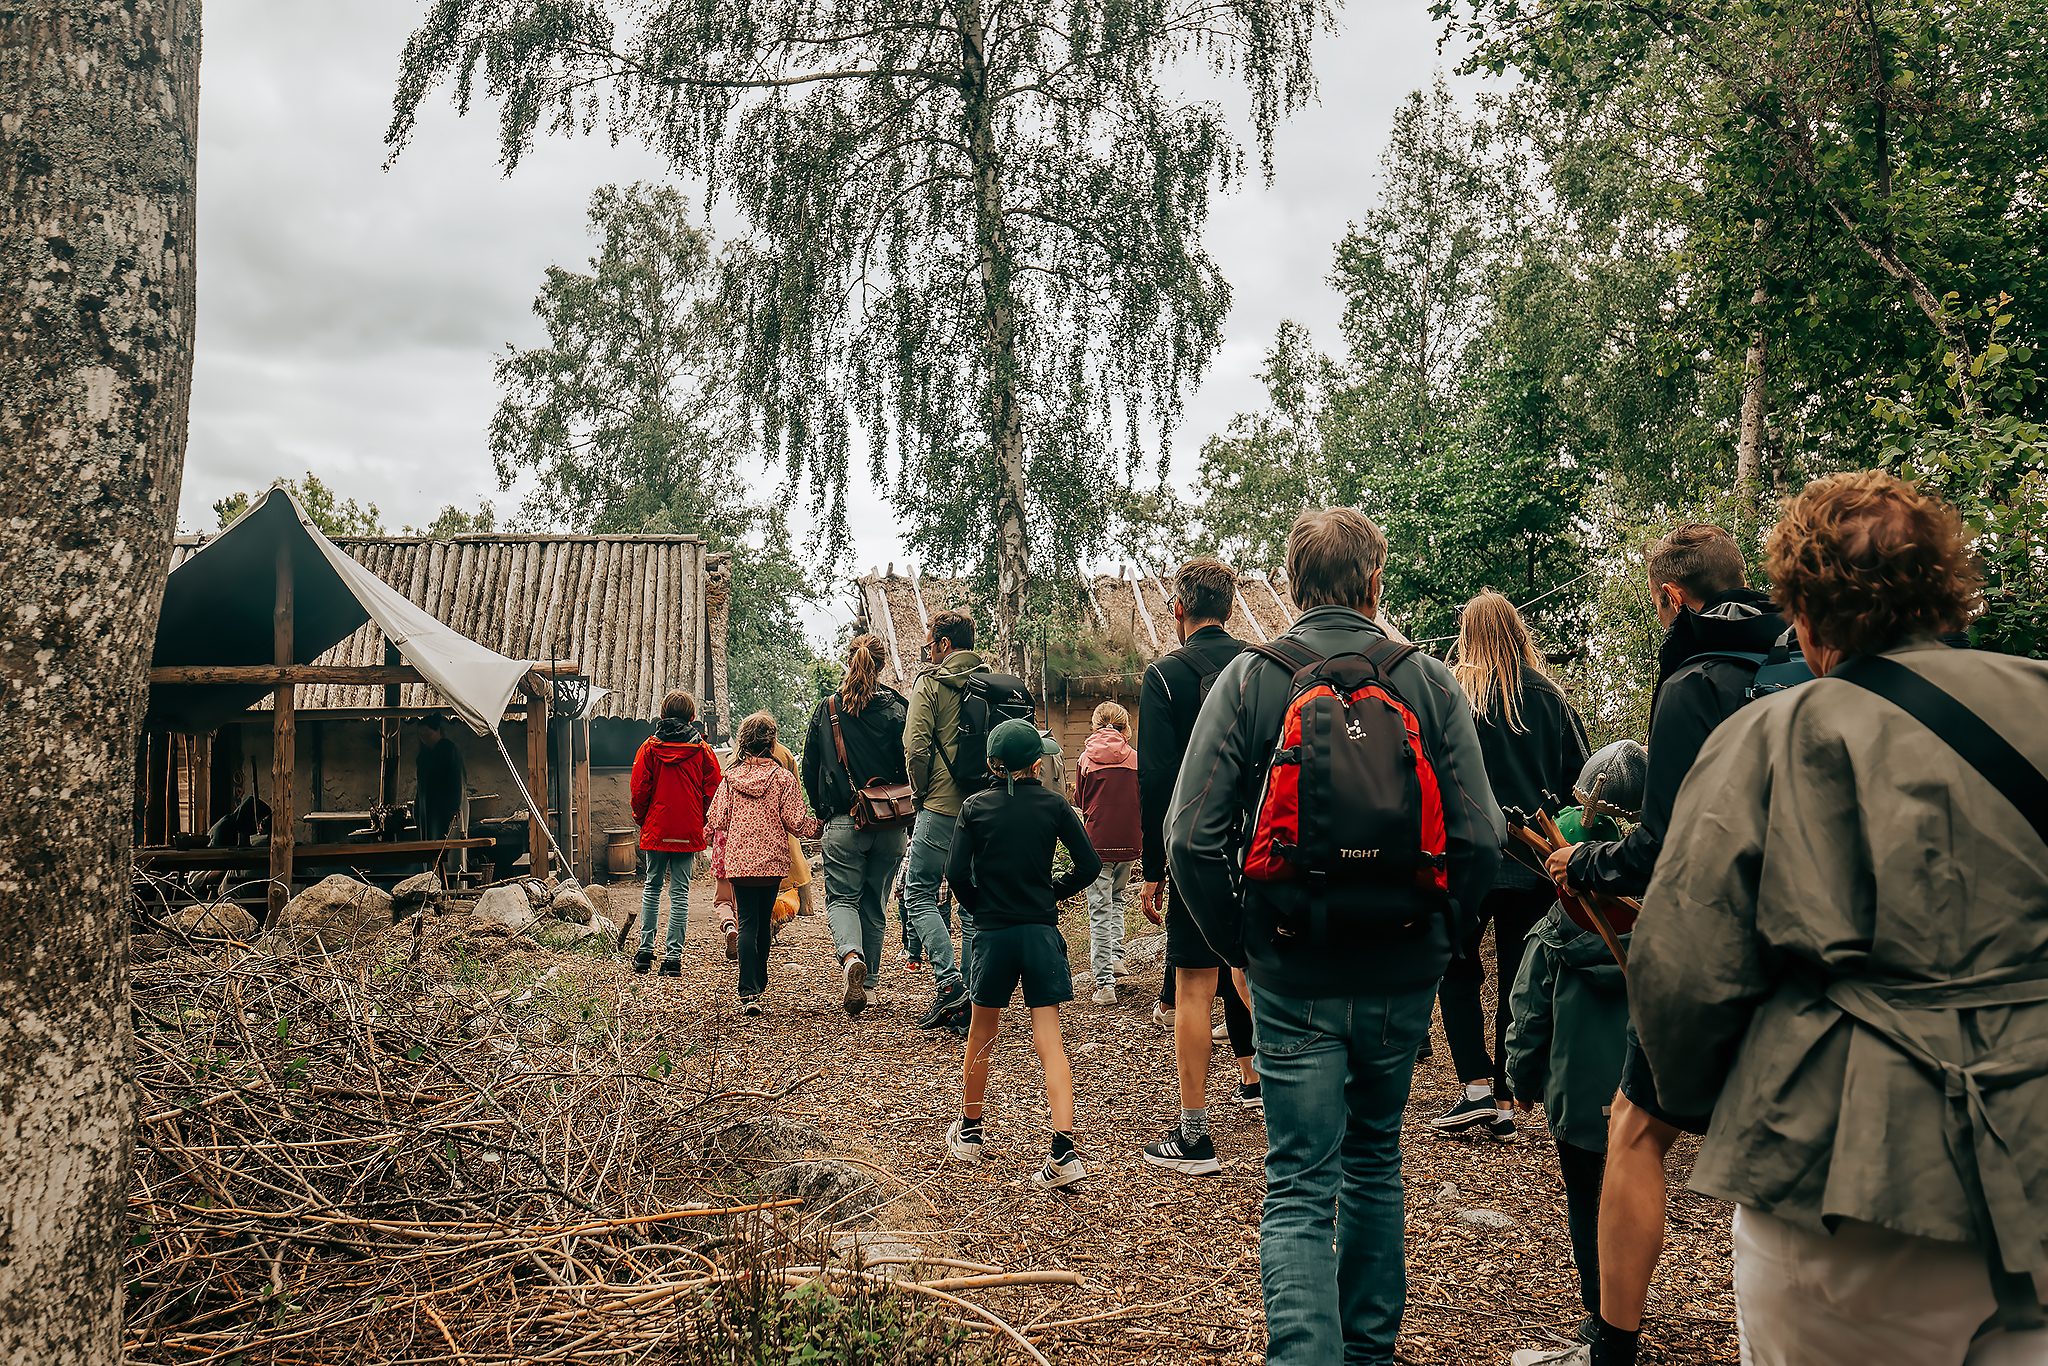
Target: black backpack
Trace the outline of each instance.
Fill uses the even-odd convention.
[[[1221,672],[1236,655],[1243,650],[1251,647],[1233,638],[1229,642],[1239,648],[1221,662],[1215,662],[1191,645],[1183,645],[1167,654],[1165,658],[1177,659],[1197,675],[1198,683],[1198,705],[1205,702]]]
[[[1745,702],[1780,692],[1813,680],[1814,676],[1798,648],[1795,629],[1788,629],[1777,638],[1770,652],[1710,651],[1687,658],[1685,666],[1699,661],[1719,660],[1747,664],[1755,670],[1751,684],[1745,688],[1743,696]]]
[[[1033,696],[1024,681],[1012,675],[989,672],[967,674],[960,688],[959,718],[950,756],[941,744],[941,755],[963,796],[991,787],[995,781],[987,766],[986,739],[993,728],[1010,719],[1035,720],[1036,710]]]

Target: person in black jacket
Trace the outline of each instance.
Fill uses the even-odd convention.
[[[1033,1045],[1043,1068],[1053,1131],[1050,1157],[1033,1179],[1042,1188],[1062,1187],[1088,1174],[1073,1144],[1074,1108],[1072,1076],[1062,1041],[1058,1005],[1074,999],[1067,947],[1057,927],[1060,902],[1086,889],[1100,874],[1102,865],[1072,805],[1037,780],[1041,759],[1059,752],[1057,742],[1041,735],[1030,721],[1012,718],[990,730],[986,743],[987,763],[1003,784],[974,793],[963,802],[951,839],[946,878],[977,930],[969,976],[972,1000],[963,1074],[963,1115],[945,1135],[949,1153],[962,1160],[979,1161],[983,1153],[981,1112],[989,1062],[1002,1013],[1021,984],[1030,1013]],[[1055,842],[1065,845],[1073,866],[1064,876],[1051,876]]]
[[[1743,555],[1730,533],[1714,525],[1693,523],[1680,526],[1650,546],[1645,561],[1656,613],[1666,630],[1658,655],[1658,683],[1650,715],[1648,772],[1641,822],[1620,841],[1589,841],[1552,854],[1546,867],[1553,880],[1572,889],[1616,896],[1639,896],[1649,887],[1680,787],[1712,730],[1743,705],[1759,663],[1734,656],[1767,654],[1786,626],[1767,596],[1745,587]],[[1667,1195],[1664,1159],[1680,1131],[1705,1134],[1711,1115],[1674,1114],[1661,1106],[1653,1076],[1630,1021],[1621,1086],[1613,1103],[1599,1224],[1600,1306],[1593,1344],[1557,1356],[1559,1363],[1632,1366],[1637,1356],[1642,1307],[1663,1243]]]
[[[908,837],[908,829],[862,830],[851,815],[856,787],[907,782],[903,740],[908,705],[900,693],[877,680],[887,649],[880,637],[863,633],[852,640],[841,688],[820,703],[809,722],[799,775],[813,812],[824,824],[821,840],[827,916],[842,972],[843,1007],[852,1016],[871,1003],[887,929],[886,899]],[[842,765],[832,725],[835,714],[846,759]]]
[[[1155,925],[1162,922],[1159,888],[1167,870],[1163,829],[1169,803],[1207,687],[1246,645],[1223,630],[1238,588],[1235,570],[1218,560],[1197,557],[1175,571],[1172,609],[1181,647],[1152,663],[1142,677],[1138,745],[1142,872],[1141,910]],[[1177,882],[1168,885],[1163,919],[1166,929],[1166,982],[1155,1020],[1171,1005],[1181,1112],[1180,1125],[1141,1151],[1148,1164],[1185,1174],[1210,1175],[1221,1170],[1208,1129],[1207,1089],[1209,1061],[1213,1050],[1209,1002],[1221,993],[1227,1034],[1239,1066],[1238,1103],[1246,1109],[1263,1109],[1250,1014],[1223,959],[1202,935]]]
[[[1569,802],[1572,784],[1589,754],[1582,721],[1547,674],[1526,624],[1509,599],[1489,590],[1470,600],[1461,612],[1453,673],[1470,703],[1490,786],[1499,805],[1533,813],[1540,809],[1554,815]],[[1464,923],[1461,953],[1447,965],[1439,995],[1444,1031],[1463,1092],[1431,1125],[1443,1132],[1482,1127],[1495,1141],[1513,1141],[1517,1135],[1506,1074],[1505,1041],[1511,1019],[1511,993],[1527,936],[1555,901],[1555,889],[1545,875],[1504,849],[1492,889]],[[1487,923],[1493,923],[1496,992],[1491,1051],[1482,1019],[1482,939]]]

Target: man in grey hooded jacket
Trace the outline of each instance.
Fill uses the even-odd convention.
[[[1436,987],[1458,939],[1458,907],[1476,907],[1493,881],[1503,833],[1468,703],[1446,666],[1426,654],[1412,653],[1391,668],[1390,681],[1415,713],[1438,781],[1446,828],[1449,901],[1405,937],[1314,946],[1282,940],[1259,898],[1287,895],[1297,884],[1264,884],[1248,906],[1237,893],[1238,833],[1276,743],[1292,696],[1292,678],[1279,664],[1247,651],[1224,666],[1198,716],[1169,810],[1165,837],[1170,871],[1210,947],[1249,977],[1269,1140],[1260,1254],[1270,1362],[1294,1366],[1390,1364],[1405,1303],[1399,1132],[1417,1049],[1427,1033]],[[1302,514],[1290,532],[1286,568],[1300,615],[1286,635],[1324,657],[1376,648],[1386,639],[1374,622],[1388,546],[1376,525],[1352,508]],[[1391,900],[1415,895],[1391,885],[1382,894]]]

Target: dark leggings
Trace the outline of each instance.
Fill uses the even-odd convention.
[[[1484,898],[1478,915],[1466,929],[1462,954],[1448,964],[1439,992],[1443,1027],[1460,1082],[1469,1083],[1491,1080],[1496,1098],[1504,1102],[1511,1098],[1506,1082],[1504,1040],[1511,1018],[1511,995],[1528,932],[1548,911],[1555,898],[1554,889],[1495,889]],[[1493,1050],[1489,1054],[1481,1000],[1485,972],[1480,947],[1487,921],[1495,923],[1496,998],[1492,1035]]]
[[[1598,1314],[1600,1299],[1597,1227],[1605,1158],[1604,1152],[1580,1148],[1559,1139],[1556,1144],[1566,1192],[1569,1234],[1581,1287],[1582,1304],[1589,1314]]]
[[[1234,1058],[1241,1059],[1252,1057],[1255,1051],[1252,1021],[1248,1005],[1238,994],[1232,970],[1226,966],[1218,969],[1217,994],[1222,997],[1226,1030]],[[1175,1008],[1176,982],[1179,969],[1167,967],[1159,1001],[1169,1008]]]
[[[772,915],[781,880],[774,878],[732,879],[738,920],[739,996],[745,999],[763,994],[767,985],[767,960],[772,941]]]

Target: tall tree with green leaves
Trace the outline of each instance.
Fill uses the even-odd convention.
[[[583,272],[551,266],[532,307],[547,333],[543,344],[524,349],[508,346],[495,367],[503,396],[491,422],[490,448],[502,488],[527,472],[537,477],[520,513],[527,525],[565,525],[590,534],[698,534],[734,555],[728,634],[729,683],[736,715],[765,708],[785,718],[801,701],[816,654],[797,617],[802,604],[816,600],[821,587],[792,554],[783,508],[775,501],[757,501],[742,472],[749,442],[726,369],[732,323],[718,296],[712,234],[690,222],[686,199],[673,187],[638,184],[597,189],[589,205],[589,229],[600,245]]]
[[[843,545],[856,427],[864,432],[868,476],[892,487],[915,550],[935,563],[974,565],[993,586],[1000,650],[1011,659],[1031,564],[1066,569],[1102,540],[1093,509],[1109,486],[1134,477],[1148,433],[1163,451],[1185,394],[1216,353],[1230,291],[1200,241],[1212,191],[1241,177],[1243,157],[1216,105],[1178,102],[1159,82],[1162,69],[1187,59],[1242,78],[1267,175],[1276,121],[1312,95],[1311,37],[1330,22],[1331,0],[719,0],[438,0],[406,47],[388,142],[396,157],[414,134],[419,106],[443,82],[465,113],[480,95],[499,105],[503,165],[513,169],[537,135],[606,128],[660,148],[678,170],[733,196],[753,231],[728,262],[726,300],[742,330],[736,381],[760,437],[807,486],[827,536]]]
[[[381,536],[387,534],[375,503],[361,504],[352,498],[344,499],[309,470],[303,482],[283,477],[274,478],[266,488],[283,487],[292,493],[317,527],[328,536]],[[219,525],[224,530],[245,513],[256,496],[248,492],[233,492],[211,504]]]

